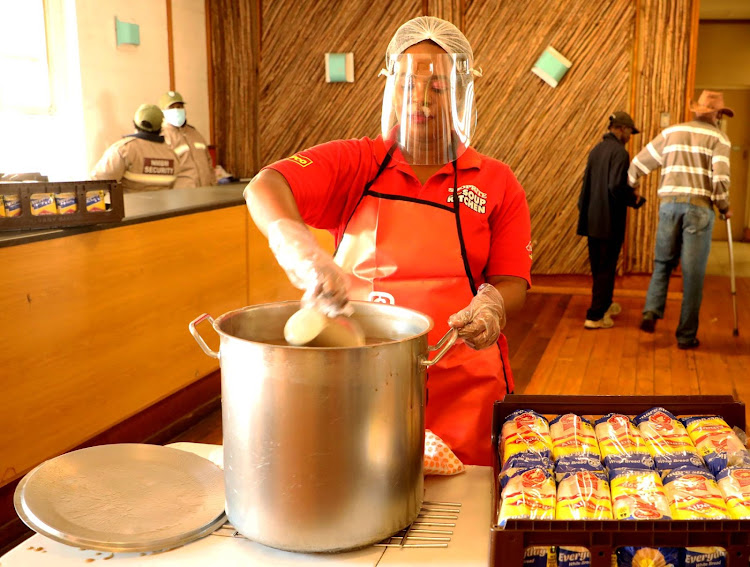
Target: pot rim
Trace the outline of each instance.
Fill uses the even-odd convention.
[[[212,321],[213,328],[220,336],[252,344],[261,345],[265,347],[302,350],[326,351],[370,348],[396,344],[414,340],[427,335],[434,327],[434,322],[430,316],[419,311],[402,306],[359,300],[350,300],[349,304],[353,306],[356,312],[359,306],[394,312],[408,313],[412,316],[423,319],[426,326],[424,330],[411,336],[362,346],[338,347],[301,346],[278,344],[273,344],[241,338],[230,334],[219,327],[226,321],[240,313],[258,310],[271,306],[298,305],[302,303],[298,300],[287,300],[275,302],[268,302],[260,304],[249,305],[226,312]]]

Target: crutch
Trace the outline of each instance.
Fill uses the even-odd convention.
[[[739,336],[738,325],[738,316],[736,298],[736,292],[735,271],[733,249],[733,242],[731,226],[731,222],[729,218],[725,218],[728,236],[729,266],[730,264],[730,281],[733,309],[734,323],[733,336]]]

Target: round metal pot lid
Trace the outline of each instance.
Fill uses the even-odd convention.
[[[15,508],[19,516],[31,529],[56,541],[81,548],[114,552],[156,551],[173,548],[198,539],[214,531],[226,522],[223,471],[206,459],[192,453],[158,445],[136,444],[112,444],[81,449],[46,461],[28,473],[17,486],[14,497]]]

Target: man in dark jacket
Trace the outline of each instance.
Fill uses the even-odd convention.
[[[618,111],[609,116],[609,131],[589,154],[578,205],[579,215],[577,234],[588,237],[588,247],[592,278],[592,302],[587,312],[584,326],[588,329],[610,328],[614,325],[611,317],[621,311],[620,305],[612,301],[618,259],[624,239],[627,207],[639,208],[646,201],[626,182],[630,158],[625,146],[633,134],[639,133],[631,117],[623,111]]]

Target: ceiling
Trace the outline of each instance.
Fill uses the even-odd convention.
[[[750,0],[700,0],[700,19],[721,20],[750,20]]]

